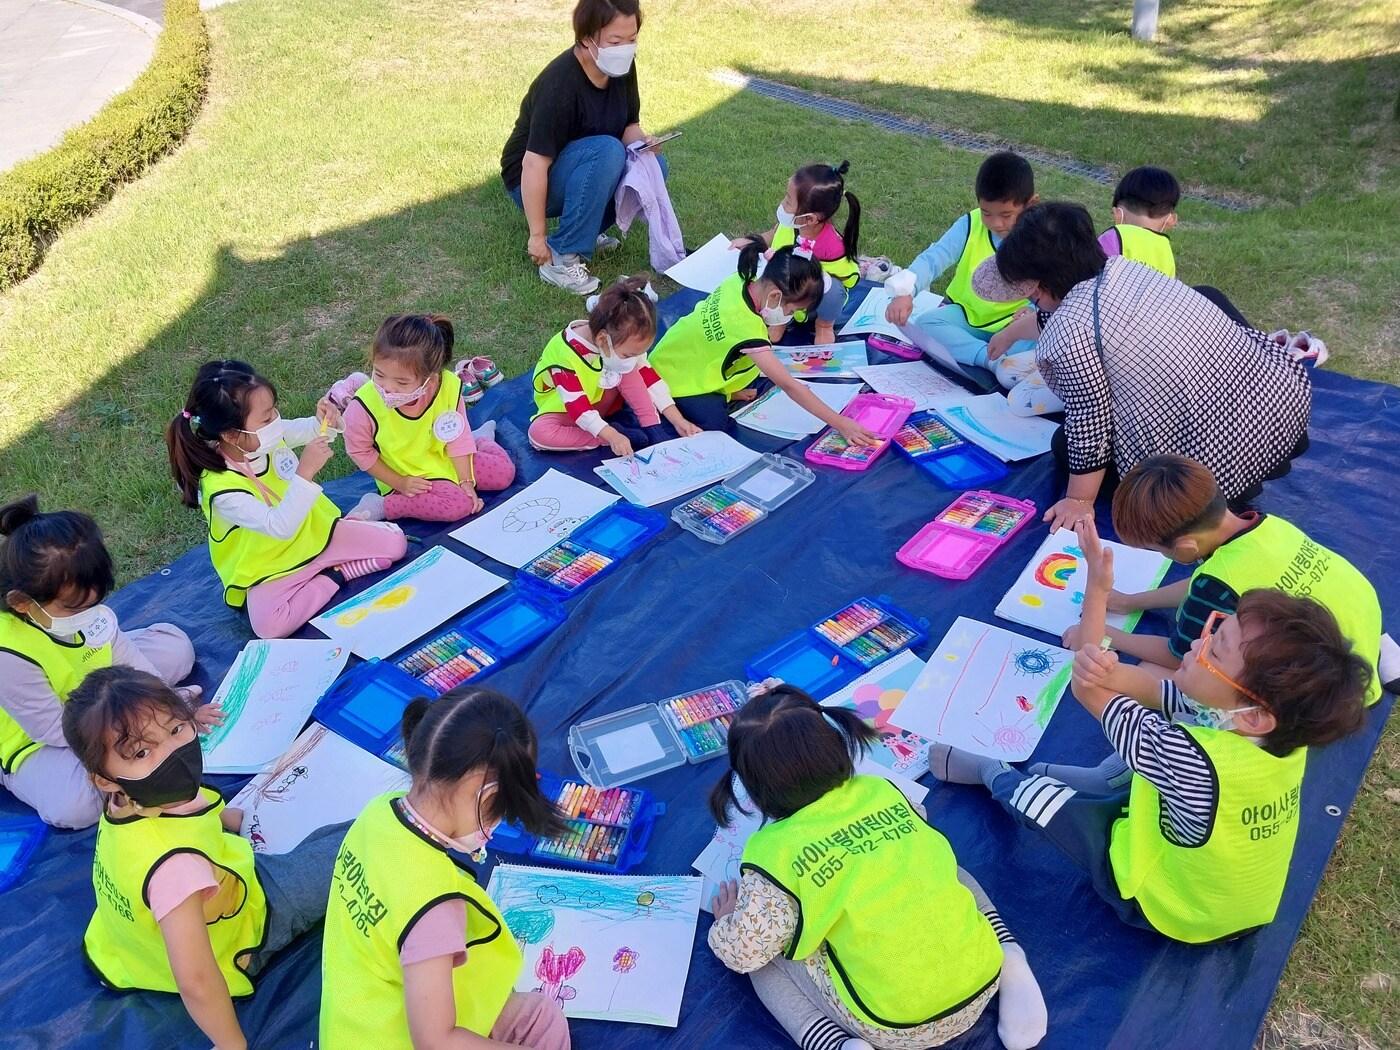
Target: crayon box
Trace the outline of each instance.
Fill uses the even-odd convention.
[[[670,516],[680,527],[706,542],[719,545],[727,542],[757,524],[815,480],[813,472],[790,458],[770,452],[721,484],[710,488],[674,508]]]
[[[964,439],[935,411],[927,410],[912,414],[894,436],[893,445],[896,450],[926,472],[946,488],[956,489],[990,484],[1006,476],[1010,470],[1005,464],[989,453]]]
[[[983,490],[964,492],[898,550],[896,559],[909,567],[949,579],[966,580],[1033,518],[1036,508],[1034,501],[1022,500]]]
[[[34,855],[48,836],[48,826],[34,813],[0,815],[0,893],[20,881]]]
[[[576,529],[566,538],[525,564],[516,575],[524,585],[542,590],[555,599],[566,600],[585,590],[615,570],[619,561],[648,542],[666,527],[666,518],[655,511],[619,502],[604,509]]]
[[[914,402],[906,398],[876,393],[864,393],[856,396],[840,414],[860,424],[881,439],[879,444],[868,446],[851,445],[833,428],[827,427],[807,449],[804,455],[808,461],[853,471],[862,471],[869,468],[888,447],[894,435],[903,425],[914,409]]]
[[[515,824],[502,824],[492,835],[488,847],[495,852],[530,856],[534,860],[571,868],[616,874],[628,872],[644,859],[656,818],[665,812],[665,804],[654,799],[648,791],[631,787],[601,788],[540,770],[539,781],[541,792],[559,809],[567,829],[560,836],[549,838],[536,837]]]

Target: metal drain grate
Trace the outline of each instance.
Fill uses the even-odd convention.
[[[1107,185],[1115,184],[1119,175],[1111,170],[1033,148],[975,135],[955,129],[906,118],[859,104],[818,94],[778,82],[744,74],[728,69],[719,69],[712,72],[712,78],[724,84],[751,91],[764,97],[786,102],[843,119],[868,123],[895,133],[934,139],[951,147],[977,153],[990,153],[1010,147],[1037,164]],[[1237,198],[1197,191],[1183,190],[1183,196],[1232,211],[1240,212],[1249,210],[1251,205]]]

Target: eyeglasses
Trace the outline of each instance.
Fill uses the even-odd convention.
[[[1239,693],[1249,698],[1265,710],[1270,710],[1270,705],[1256,693],[1240,684],[1221,670],[1210,661],[1209,653],[1212,640],[1217,630],[1226,617],[1226,613],[1217,610],[1210,613],[1204,625],[1200,636],[1201,645],[1196,655],[1198,664],[1224,682]]]

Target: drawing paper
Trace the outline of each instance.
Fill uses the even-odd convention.
[[[717,234],[708,242],[665,271],[666,275],[678,283],[706,294],[713,292],[723,280],[737,272],[739,250],[729,248],[731,238],[724,234]]]
[[[965,617],[958,617],[892,715],[893,720],[905,730],[982,755],[1014,762],[1030,758],[1070,681],[1073,654],[1057,646],[1046,645],[998,627]]]
[[[620,876],[501,864],[492,873],[489,892],[524,953],[524,963],[516,990],[541,993],[558,1002],[567,1017],[588,1018],[676,1027],[697,925],[702,879],[691,876]]]
[[[735,413],[733,417],[735,422],[750,429],[781,438],[798,439],[816,434],[825,424],[801,407],[781,388],[774,386],[764,394]],[[835,412],[840,412],[852,401],[862,388],[860,383],[805,383],[804,386]]]
[[[909,361],[890,364],[869,365],[855,369],[860,378],[876,392],[903,397],[914,401],[916,410],[932,408],[970,398],[970,394],[923,361]]]
[[[844,336],[859,334],[882,334],[891,338],[910,341],[899,327],[887,320],[885,311],[892,299],[887,289],[882,286],[871,289],[849,321],[841,328],[838,334]],[[918,293],[914,300],[913,315],[940,305],[944,300],[939,296],[925,290]]]
[[[665,502],[728,477],[751,464],[760,455],[721,431],[705,431],[693,437],[671,439],[638,451],[631,456],[607,459],[594,472],[635,505],[650,506]]]
[[[924,668],[924,663],[911,651],[906,649],[821,701],[823,706],[847,708],[854,711],[881,734],[881,738],[865,758],[882,772],[891,772],[917,778],[927,767],[927,752],[930,741],[924,737],[905,731],[893,718],[894,712]]]
[[[490,511],[469,521],[450,533],[452,537],[494,559],[515,568],[521,567],[570,534],[575,528],[618,500],[617,495],[571,477],[551,468],[538,480]]]
[[[338,642],[314,640],[253,640],[238,654],[211,701],[220,704],[226,720],[201,737],[205,771],[213,773],[257,773],[276,760],[301,731],[318,699],[342,672],[349,658],[349,650]]]
[[[313,724],[300,735],[272,769],[253,778],[228,805],[245,811],[241,834],[250,840],[256,853],[288,853],[318,828],[355,819],[370,800],[387,791],[407,790],[410,780],[407,773],[353,744],[319,724]]]
[[[1087,571],[1075,532],[1062,528],[1047,537],[995,610],[997,616],[1059,636],[1080,621]],[[1114,587],[1123,592],[1141,592],[1159,585],[1171,563],[1164,555],[1103,539],[1104,546],[1114,550]],[[1126,614],[1108,614],[1107,625],[1130,633],[1142,616],[1141,610]]]
[[[386,657],[428,632],[452,616],[506,584],[506,580],[439,546],[430,550],[371,587],[310,621],[312,625],[333,639],[348,645],[362,658]]]
[[[1004,461],[1015,461],[1035,457],[1049,451],[1057,425],[1041,417],[1024,417],[1013,414],[1003,394],[992,393],[969,398],[940,408],[940,413],[959,434]]]
[[[805,346],[774,346],[774,352],[794,376],[806,379],[832,379],[843,378],[854,379],[858,368],[867,365],[868,357],[866,342],[862,340],[842,341],[829,344]]]
[[[966,368],[959,362],[943,344],[918,325],[906,324],[899,328],[899,336],[905,341],[911,343],[922,351],[926,357],[956,375],[973,378]]]

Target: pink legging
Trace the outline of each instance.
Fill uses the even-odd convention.
[[[605,442],[595,437],[575,424],[567,413],[545,413],[532,420],[528,430],[528,437],[532,445],[542,451],[569,451],[588,450],[601,447]],[[599,414],[605,418],[619,410],[624,402],[632,409],[642,427],[656,426],[660,421],[660,415],[652,401],[644,379],[638,370],[623,375],[618,387],[604,391],[597,407]]]
[[[260,638],[283,638],[298,630],[330,602],[340,588],[335,581],[321,574],[328,568],[361,559],[383,559],[390,564],[402,558],[407,550],[407,539],[396,526],[341,518],[337,521],[330,541],[325,550],[308,564],[290,575],[256,585],[247,592],[247,609],[252,630]]]
[[[392,493],[385,497],[385,517],[390,520],[409,518],[427,521],[455,521],[471,515],[471,505],[464,491],[457,484],[443,480],[435,480],[428,492],[415,496]],[[507,452],[494,440],[481,439],[476,442],[477,449],[473,461],[475,488],[479,491],[499,491],[509,487],[514,480],[516,469]]]

